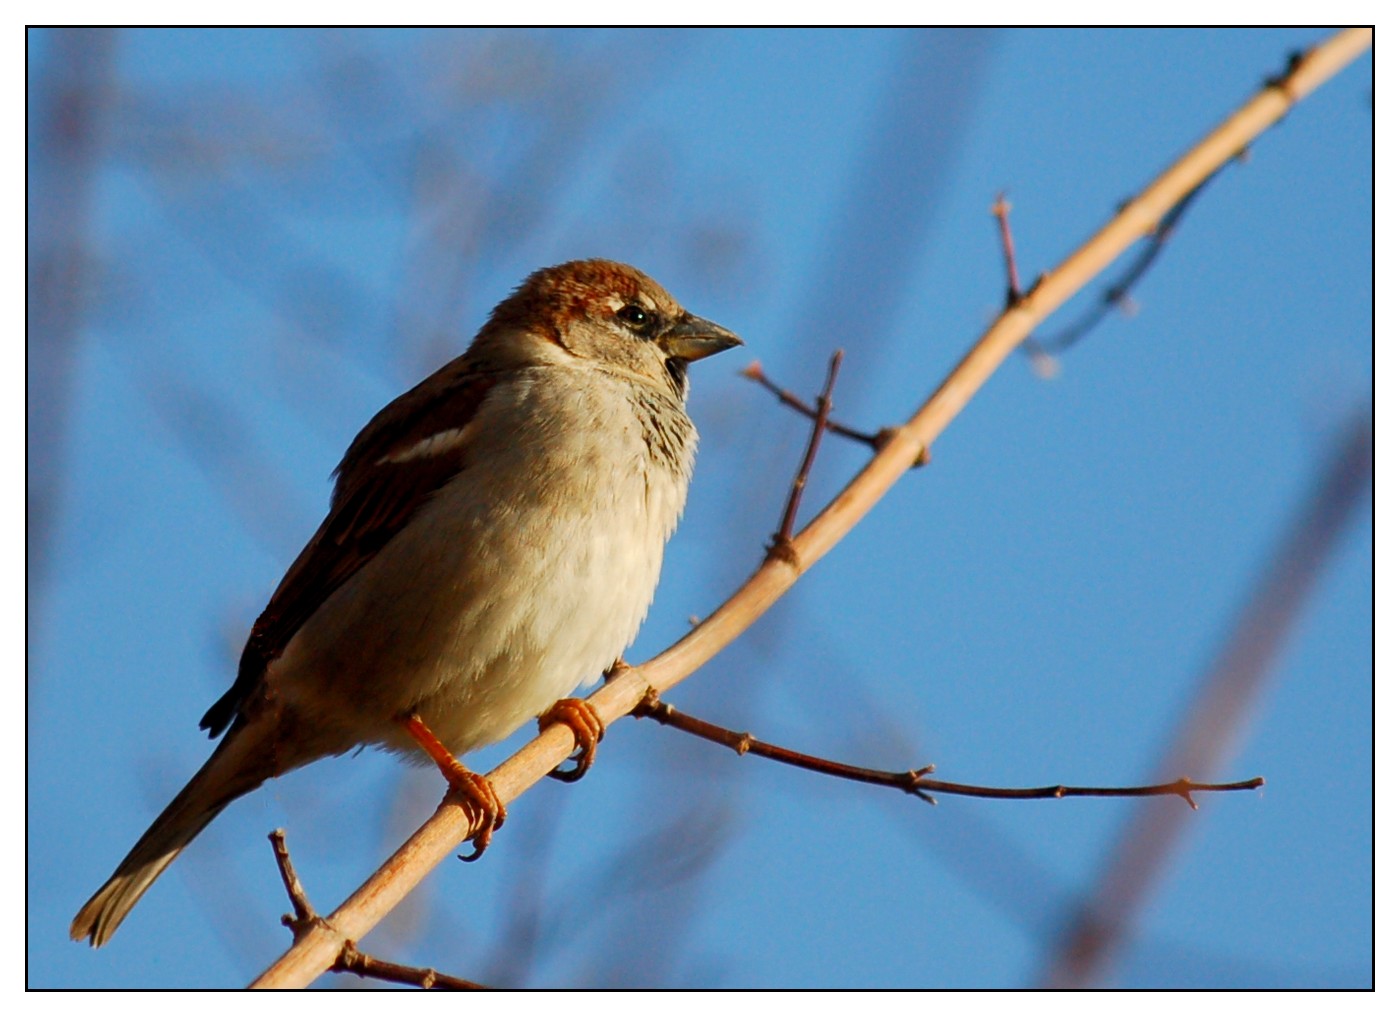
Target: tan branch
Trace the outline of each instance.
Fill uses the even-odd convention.
[[[890,430],[886,444],[832,502],[789,543],[793,554],[767,558],[749,580],[712,614],[678,642],[645,664],[619,673],[588,699],[606,725],[630,713],[650,690],[665,693],[735,640],[849,531],[912,465],[1030,331],[1137,239],[1150,233],[1164,214],[1197,184],[1280,118],[1298,101],[1372,45],[1370,29],[1342,30],[1299,59],[1287,73],[1269,84],[1119,211],[1110,222],[993,324],[927,402],[902,426]],[[347,940],[359,940],[445,857],[476,832],[460,807],[449,798],[417,832],[337,910],[325,919],[329,927],[311,929],[253,983],[253,987],[299,987],[309,984],[332,964]],[[567,759],[574,749],[573,736],[556,724],[488,774],[503,803],[509,803]]]
[[[383,960],[361,952],[352,941],[346,940],[328,970],[428,989],[481,990],[487,987],[468,980],[438,972],[431,968],[412,967]],[[316,913],[297,875],[286,844],[284,829],[276,829],[269,836],[276,863],[286,891],[294,909],[294,914],[283,916],[282,923],[291,930],[296,942],[313,929],[329,929],[327,923]]]

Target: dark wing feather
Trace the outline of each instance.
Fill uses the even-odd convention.
[[[279,657],[295,634],[330,595],[357,572],[402,529],[427,500],[461,470],[464,461],[461,446],[449,441],[440,449],[409,456],[404,454],[437,435],[449,434],[470,424],[498,376],[475,367],[465,356],[454,361],[380,411],[355,439],[336,471],[338,477],[329,514],[289,570],[256,623],[245,646],[234,685],[205,713],[199,725],[215,738],[235,720],[258,687],[269,663]]]

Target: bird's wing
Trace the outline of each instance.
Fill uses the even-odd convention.
[[[235,683],[205,714],[199,725],[215,738],[230,725],[259,685],[269,663],[277,659],[300,628],[337,588],[353,576],[399,532],[436,491],[462,469],[471,426],[499,374],[481,369],[463,355],[382,409],[356,437],[336,471],[337,481],[327,517],[291,567],[253,627],[241,658]]]

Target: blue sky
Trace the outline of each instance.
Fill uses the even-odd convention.
[[[33,986],[230,986],[245,983],[285,948],[284,902],[264,835],[282,825],[314,902],[329,911],[432,809],[439,779],[374,752],[316,764],[238,802],[176,863],[102,952],[67,942],[67,921],[210,750],[195,722],[230,681],[246,629],[324,509],[330,471],[356,430],[386,401],[463,347],[494,302],[533,268],[580,256],[607,256],[642,266],[688,306],[744,335],[748,349],[696,367],[691,404],[703,441],[691,501],[632,660],[663,649],[746,577],[775,525],[807,428],[736,372],[755,357],[785,386],[815,393],[832,348],[846,349],[836,414],[870,430],[906,417],[996,315],[1005,282],[988,206],[1007,189],[1023,276],[1048,268],[1322,30],[1219,31],[335,33],[121,31],[109,70],[117,90],[88,194],[89,291],[64,392],[62,442],[32,451],[30,465],[57,471],[52,543],[31,561],[28,726],[28,981]],[[1142,782],[1346,424],[1372,390],[1372,86],[1369,54],[1297,108],[1201,197],[1126,314],[1114,314],[1042,380],[1019,358],[1004,366],[909,477],[773,611],[670,697],[681,708],[801,750],[899,770],[934,761],[946,780],[1011,785]],[[446,863],[363,948],[499,985],[1018,987],[1038,983],[1077,895],[1091,892],[1133,804],[1098,800],[1016,803],[942,799],[936,807],[738,757],[647,723],[620,722],[587,780],[527,794],[480,863]],[[1114,986],[1364,987],[1372,982],[1372,526],[1369,497],[1349,521],[1222,770],[1199,779],[1268,778],[1264,791],[1204,799],[1131,936],[1096,983]],[[812,477],[809,513],[861,466],[862,450],[829,440]],[[29,33],[32,133],[38,81],[56,64],[53,34]],[[50,226],[31,201],[50,170],[30,138],[31,240]],[[516,740],[468,760],[492,766]]]

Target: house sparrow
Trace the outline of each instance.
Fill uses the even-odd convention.
[[[688,363],[741,344],[729,330],[685,312],[654,280],[624,264],[588,259],[537,271],[496,308],[467,351],[381,410],[355,438],[338,467],[329,514],[291,567],[251,631],[233,686],[204,716],[200,726],[223,741],[71,923],[71,938],[102,946],[154,880],[224,807],[268,779],[368,743],[433,762],[486,820],[475,842],[478,855],[505,813],[488,782],[454,758],[509,735],[533,715],[570,724],[583,757],[566,778],[582,775],[602,726],[584,703],[561,698],[611,665],[636,635],[658,582],[664,544],[679,522],[698,438],[685,409]]]

